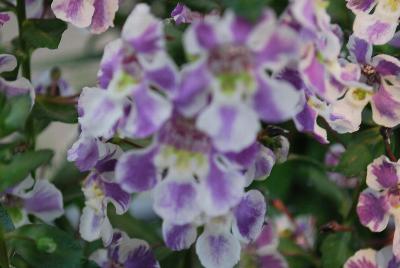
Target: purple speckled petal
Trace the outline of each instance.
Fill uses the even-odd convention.
[[[75,162],[75,165],[82,171],[86,171],[91,169],[96,164],[99,159],[99,150],[96,139],[83,136],[80,136],[79,140],[74,143],[72,147],[68,151],[68,158],[67,156],[68,161]]]
[[[314,136],[319,142],[324,144],[328,143],[326,130],[320,127],[317,123],[318,113],[317,109],[312,106],[308,103],[305,103],[303,108],[301,112],[298,113],[294,119],[294,123],[295,123],[297,129],[302,132],[308,133]]]
[[[349,258],[344,265],[344,268],[379,268],[376,262],[376,251],[372,249],[364,249],[356,252],[356,254]]]
[[[98,73],[98,79],[100,86],[104,89],[108,88],[108,86],[112,80],[115,74],[122,63],[123,57],[123,48],[122,50],[123,43],[121,39],[118,39],[113,41],[106,45]]]
[[[163,26],[162,22],[153,16],[150,12],[150,7],[146,4],[141,3],[136,5],[134,9],[127,19],[122,31],[122,38],[129,43],[133,47],[135,51],[139,53],[150,54],[154,53],[158,51],[164,46],[164,42],[162,37],[163,33]]]
[[[267,178],[269,176],[276,161],[276,158],[274,152],[270,149],[260,144],[259,145],[259,150],[255,160],[254,161],[252,165],[248,167],[245,174],[246,178],[251,182],[254,180],[263,180]]]
[[[240,166],[238,167],[244,169],[248,168],[253,165],[256,159],[260,152],[260,149],[261,145],[257,142],[256,142],[251,145],[243,150],[237,153],[230,152],[223,155],[233,163],[234,163]]]
[[[350,59],[352,62],[356,62],[362,64],[369,63],[370,60],[372,55],[372,45],[367,42],[364,40],[357,37],[353,35],[351,35],[348,42],[347,47],[349,51],[350,55]]]
[[[40,218],[45,221],[51,221],[59,217],[64,213],[63,204],[63,200],[61,192],[52,184],[45,180],[37,180],[32,190],[25,194],[23,198],[24,207],[28,213],[30,213]]]
[[[0,73],[14,70],[17,66],[17,61],[15,57],[15,56],[8,54],[0,54]]]
[[[233,232],[234,235],[244,242],[249,242],[256,239],[261,232],[266,212],[266,203],[263,195],[259,191],[255,190],[249,190],[243,197],[237,206],[233,210],[234,217]]]
[[[305,83],[310,89],[313,92],[317,94],[323,98],[327,93],[328,88],[326,84],[328,79],[326,69],[323,63],[318,59],[317,55],[314,50],[315,49],[310,48],[307,52],[306,58],[301,62],[300,69],[300,73]]]
[[[199,258],[201,263],[204,267],[211,268],[227,268],[232,267],[239,261],[240,257],[240,243],[233,235],[228,232],[221,232],[209,230],[206,229],[199,237],[196,244],[196,252]]]
[[[156,259],[148,243],[142,240],[136,239],[129,239],[128,241],[120,245],[119,254],[120,258],[122,258],[123,267],[132,268],[160,268],[159,264]]]
[[[111,202],[115,208],[117,213],[117,214],[121,215],[127,211],[131,203],[131,195],[126,192],[122,190],[120,186],[116,183],[108,182],[105,181],[103,184],[103,189],[105,196],[105,202]]]
[[[360,222],[374,232],[379,232],[385,229],[388,223],[390,214],[389,213],[389,204],[388,204],[385,196],[373,191],[373,190],[368,189],[363,191],[360,195],[359,200],[357,206],[357,213],[359,217]]]
[[[382,81],[382,83],[379,88],[372,97],[371,103],[373,120],[378,124],[390,128],[395,126],[400,123],[400,95],[399,93],[400,87],[396,85],[392,86],[386,83],[386,81]]]
[[[133,94],[134,104],[133,103],[131,109],[123,128],[123,133],[127,136],[134,138],[145,138],[155,133],[168,119],[171,115],[172,111],[172,106],[168,100],[160,94],[151,90],[150,88],[143,84],[137,88]]]
[[[164,221],[162,227],[163,237],[167,247],[173,250],[178,251],[190,248],[190,247],[196,240],[197,236],[197,232],[196,227],[191,224],[177,225]]]
[[[347,5],[345,5],[355,13],[363,12],[367,12],[371,11],[376,4],[377,0],[345,0],[347,1]]]
[[[118,161],[115,171],[115,176],[116,180],[121,186],[124,190],[130,193],[146,191],[152,188],[156,185],[157,181],[157,171],[154,165],[153,160],[158,151],[157,148],[150,148],[142,150],[136,150],[128,152],[122,155]]]
[[[248,106],[241,102],[220,103],[219,101],[215,101],[205,109],[199,116],[197,120],[196,125],[199,129],[206,133],[211,137],[215,147],[221,151],[225,152],[229,151],[238,152],[246,148],[255,142],[257,134],[260,128],[260,125],[257,114]],[[246,128],[246,132],[242,130]]]
[[[362,39],[363,39],[372,44],[378,45],[382,45],[390,41],[393,37],[396,29],[397,23],[397,19],[385,20],[387,18],[373,14],[371,15],[367,13],[361,13],[356,16],[353,26],[354,35]]]
[[[396,187],[399,182],[399,164],[391,161],[385,156],[381,156],[376,158],[372,163],[368,165],[367,172],[367,176],[366,181],[368,186],[373,189],[378,191],[384,189],[388,189],[392,187]]]
[[[256,110],[261,119],[269,123],[279,123],[288,120],[296,115],[302,109],[304,102],[304,93],[301,91],[295,88],[288,82],[281,80],[272,79],[263,75],[259,75],[257,79],[258,88],[252,99],[254,109]]]
[[[95,11],[94,4],[94,0],[54,0],[51,6],[54,13],[56,17],[60,19],[71,23],[78,27],[82,28],[87,27],[91,24],[93,15]]]
[[[113,21],[119,5],[119,0],[95,0],[94,5],[95,10],[93,16],[92,21],[90,27],[91,32],[94,33],[101,33],[105,31],[110,27],[114,26]]]
[[[191,180],[180,180],[167,177],[167,178],[157,185],[154,192],[154,209],[157,214],[165,220],[172,223],[180,225],[186,224],[192,222],[201,212],[198,202],[199,194],[198,196],[197,185]]]
[[[217,162],[219,160],[211,160],[209,173],[206,179],[201,181],[201,191],[199,195],[201,197],[199,201],[200,205],[207,214],[213,216],[218,216],[227,213],[230,209],[238,204],[242,198],[244,185],[245,185],[245,179],[242,174],[228,167],[228,168]]]
[[[396,76],[400,75],[400,61],[396,58],[389,55],[379,54],[373,58],[372,65],[375,66],[376,70],[380,75],[385,76],[389,76],[391,75]]]

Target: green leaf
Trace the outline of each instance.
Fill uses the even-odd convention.
[[[321,248],[322,258],[322,268],[332,268],[343,267],[343,265],[346,261],[353,253],[351,246],[351,233],[334,233],[336,234],[331,234],[326,237],[322,243]]]
[[[5,136],[15,131],[19,130],[23,130],[25,127],[26,121],[30,113],[32,101],[29,95],[25,94],[26,95],[21,95],[9,98],[3,107],[0,112],[0,136]]]
[[[1,267],[6,268],[10,267],[9,266],[9,260],[7,247],[5,241],[6,241],[4,237],[4,230],[2,226],[0,226],[0,263]]]
[[[14,230],[14,226],[12,221],[10,217],[4,207],[0,204],[0,223],[4,231],[4,232],[8,232]]]
[[[267,0],[223,0],[224,5],[228,8],[230,8],[234,10],[236,14],[250,21],[256,21],[261,15],[266,5],[269,1]]]
[[[350,177],[353,176],[362,176],[365,172],[368,165],[377,157],[384,154],[384,143],[379,131],[379,128],[373,128],[357,133],[347,147],[341,158],[339,163],[335,170],[336,171]]]
[[[53,152],[50,150],[40,150],[36,151],[31,151],[19,154],[14,157],[11,162],[6,164],[0,162],[0,192],[2,192],[11,186],[19,182],[24,179],[34,170],[40,166],[49,162],[53,156]]]
[[[38,119],[45,119],[51,121],[57,121],[65,123],[71,123],[69,124],[77,123],[78,114],[75,105],[68,104],[54,103],[41,99],[36,102],[33,111],[33,116]]]
[[[31,49],[42,48],[57,49],[61,39],[63,33],[67,28],[67,24],[61,20],[55,19],[32,19],[26,20],[23,24],[23,33],[22,37]]]
[[[80,267],[81,260],[83,256],[82,249],[79,243],[68,234],[60,230],[55,227],[41,224],[32,224],[30,225],[26,225],[18,229],[11,233],[8,239],[10,246],[14,248],[15,252],[28,262],[32,267],[43,268],[74,268]],[[51,253],[45,251],[38,247],[38,241],[42,241],[44,237],[50,237],[53,244],[51,248]]]

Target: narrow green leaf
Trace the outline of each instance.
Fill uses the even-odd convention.
[[[67,24],[61,20],[55,19],[32,19],[26,20],[23,24],[23,33],[22,37],[31,49],[42,48],[57,49],[60,42],[63,33],[67,28]]]
[[[14,230],[14,226],[12,221],[10,217],[4,207],[0,204],[0,224],[2,227],[4,231],[4,232],[8,232]]]
[[[353,253],[351,246],[351,233],[337,233],[335,234],[331,234],[326,237],[321,246],[322,260],[322,268],[335,268],[342,267],[345,262]]]

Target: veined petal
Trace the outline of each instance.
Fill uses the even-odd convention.
[[[274,152],[270,149],[260,144],[259,146],[259,150],[255,160],[251,166],[246,170],[245,175],[248,179],[250,183],[254,180],[263,180],[267,178],[270,174],[274,165],[275,165],[276,159]]]
[[[234,235],[244,242],[248,243],[249,242],[256,239],[261,232],[267,208],[265,200],[263,195],[259,191],[255,190],[249,190],[243,197],[237,206],[233,210],[234,217],[233,232]]]
[[[221,151],[225,152],[229,151],[238,152],[252,144],[256,139],[257,134],[260,128],[260,125],[257,114],[249,107],[241,102],[223,103],[219,101],[215,101],[209,105],[199,116],[197,120],[196,125],[199,129],[208,134],[212,139],[214,146]],[[246,132],[242,130],[246,128]]]
[[[200,186],[199,203],[207,215],[216,216],[222,215],[228,212],[233,207],[239,203],[243,195],[245,182],[244,176],[238,172],[229,168],[223,166],[223,164],[216,162],[219,160],[211,160],[209,173],[206,179],[201,182]]]
[[[349,258],[344,265],[344,268],[379,268],[376,262],[376,251],[372,249],[364,249],[356,252],[356,254]]]
[[[160,268],[159,264],[156,259],[148,243],[145,241],[138,239],[131,239],[126,236],[119,245],[118,257],[123,264],[123,267],[130,267],[134,268],[138,267],[155,268]]]
[[[56,17],[60,19],[71,23],[78,27],[83,28],[87,27],[91,24],[93,15],[95,11],[94,2],[96,0],[54,0],[51,6],[54,13]]]
[[[128,152],[122,155],[118,161],[115,171],[115,175],[116,181],[120,184],[122,188],[129,193],[138,192],[142,192],[148,190],[152,188],[156,185],[157,181],[157,171],[154,165],[153,161],[154,157],[158,152],[157,147],[151,147],[146,149],[140,150],[136,150]]]
[[[0,73],[6,72],[14,70],[17,66],[17,61],[15,57],[15,56],[8,54],[0,54]]]
[[[377,0],[346,0],[347,2],[347,8],[351,9],[353,12],[357,14],[357,13],[362,12],[369,13],[377,3]]]
[[[349,51],[350,55],[349,57],[352,62],[356,62],[362,64],[369,63],[372,55],[372,45],[364,40],[359,38],[355,35],[351,35],[347,44],[347,48]]]
[[[392,187],[396,187],[400,180],[399,165],[398,163],[392,162],[385,156],[382,155],[374,160],[371,164],[368,165],[367,172],[366,182],[369,187],[377,191],[384,189],[388,189]]]
[[[179,225],[190,223],[201,213],[198,201],[201,197],[198,192],[196,183],[190,179],[186,180],[182,179],[176,179],[168,177],[157,185],[154,191],[154,211],[166,221]]]
[[[354,35],[360,38],[365,40],[369,43],[377,45],[381,45],[386,43],[390,41],[393,37],[396,29],[397,24],[397,20],[392,19],[392,20],[388,19],[384,16],[378,16],[375,14],[359,13],[356,17],[353,26]]]
[[[164,221],[162,227],[163,237],[167,247],[173,250],[178,251],[190,248],[190,247],[196,240],[197,236],[197,232],[196,227],[191,224],[177,225]]]
[[[92,33],[101,33],[105,31],[110,27],[114,26],[113,21],[119,5],[119,0],[95,0],[94,5],[95,10],[93,15],[92,20],[90,27]]]
[[[389,205],[386,200],[385,196],[373,191],[373,190],[368,189],[363,191],[360,195],[359,200],[357,206],[357,213],[362,224],[367,227],[374,232],[378,232],[383,231],[386,227],[388,223],[390,214],[389,213]]]
[[[278,123],[283,122],[292,118],[301,110],[304,103],[304,94],[301,90],[296,90],[290,83],[282,80],[278,80],[267,77],[264,75],[259,75],[257,79],[258,88],[254,95],[252,100],[254,109],[256,110],[261,119],[269,123]]]
[[[303,110],[296,115],[294,119],[293,119],[297,129],[302,132],[309,133],[315,137],[319,142],[324,144],[328,143],[326,130],[320,127],[317,123],[318,114],[318,110],[307,102],[304,105]]]
[[[385,76],[399,76],[400,74],[400,61],[396,58],[389,55],[381,54],[380,54],[372,58],[372,65],[375,66],[376,70],[380,75]]]
[[[240,249],[241,249],[239,241],[231,234],[228,232],[214,232],[206,229],[199,237],[196,244],[196,252],[199,258],[202,265],[208,268],[231,268],[239,261],[240,257]]]
[[[377,92],[372,96],[371,105],[373,114],[372,115],[374,122],[380,125],[391,128],[399,124],[400,122],[400,95],[399,93],[400,87],[394,85],[392,86],[388,84],[382,78],[382,83],[379,88]]]
[[[147,54],[156,52],[163,48],[164,44],[163,37],[163,26],[162,22],[153,16],[150,12],[150,7],[146,4],[141,3],[136,5],[134,9],[126,21],[124,26],[122,30],[122,38],[126,41],[130,43],[137,53],[142,53]]]

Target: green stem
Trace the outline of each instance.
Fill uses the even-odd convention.
[[[9,268],[10,267],[9,262],[9,258],[7,249],[5,241],[4,232],[4,230],[0,223],[0,263],[1,267],[5,268]]]
[[[21,53],[20,59],[22,68],[22,75],[29,80],[31,79],[31,67],[30,69],[31,54],[29,50],[23,37],[23,25],[26,20],[26,13],[25,0],[17,0],[17,10],[16,8],[17,14],[19,33],[19,41],[20,45]]]

